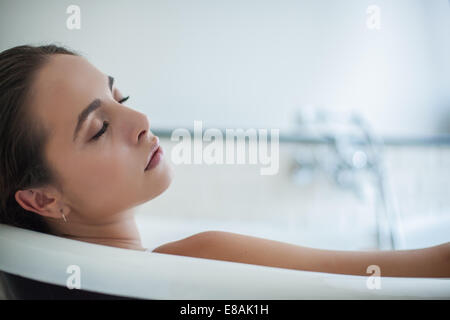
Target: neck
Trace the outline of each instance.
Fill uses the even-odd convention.
[[[76,240],[98,244],[116,247],[143,251],[146,250],[142,246],[138,229],[133,214],[131,214],[125,218],[104,224],[93,224],[76,221],[68,221],[67,223],[59,221],[50,223],[50,226],[56,235]]]

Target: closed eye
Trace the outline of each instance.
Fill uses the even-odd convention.
[[[101,130],[93,137],[92,137],[90,141],[96,140],[100,138],[107,130],[109,126],[109,122],[108,121],[104,121]],[[117,102],[121,104],[128,100],[130,97],[131,96],[126,96],[128,97],[123,98]]]
[[[93,137],[92,137],[90,141],[95,140],[96,140],[102,136],[107,129],[109,125],[109,122],[104,120],[103,125],[100,131]]]
[[[107,121],[103,121],[103,125],[99,132],[96,135],[92,137],[90,141],[96,140],[102,136],[108,129],[109,125],[109,122]],[[126,96],[128,97],[123,98],[117,102],[122,103],[123,103],[129,99],[130,97],[131,96]]]
[[[117,101],[122,104],[123,103],[129,99],[130,97],[131,96],[126,96],[128,97],[122,98],[121,100]]]

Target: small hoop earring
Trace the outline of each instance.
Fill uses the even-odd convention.
[[[65,223],[67,223],[67,222],[66,218],[64,214],[62,214],[62,217]],[[61,208],[60,210],[61,214],[63,211]]]

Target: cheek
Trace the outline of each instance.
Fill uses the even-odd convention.
[[[134,174],[131,166],[122,160],[115,158],[102,161],[87,161],[79,166],[80,170],[73,173],[73,184],[71,184],[71,188],[77,199],[80,199],[86,212],[96,212],[96,215],[102,215],[104,212],[109,213],[119,209],[126,205],[136,197],[137,189],[136,174]]]
[[[102,189],[106,191],[114,189],[115,186],[127,183],[132,175],[129,162],[126,158],[98,156],[86,157],[81,158],[74,166],[74,170],[70,173],[71,181],[75,182],[77,188],[81,188],[84,193],[90,193],[94,192],[98,195],[102,193]]]

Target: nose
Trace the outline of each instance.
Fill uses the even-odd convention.
[[[132,130],[132,141],[137,144],[140,144],[147,140],[149,140],[150,134],[150,124],[148,118],[145,114],[138,112],[138,116],[136,121],[134,130]]]
[[[138,141],[142,138],[140,137],[144,135],[148,132],[145,130],[144,130],[142,131],[141,131],[138,137]]]

